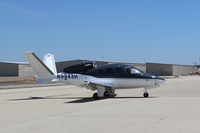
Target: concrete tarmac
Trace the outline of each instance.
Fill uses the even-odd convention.
[[[110,132],[115,133],[180,133],[200,133],[200,76],[190,76],[186,77],[182,77],[173,79],[167,79],[166,83],[160,88],[149,90],[150,98],[142,98],[143,89],[116,90],[117,95],[118,94],[116,98],[111,98],[99,100],[93,100],[91,97],[93,93],[89,90],[72,86],[60,86],[40,87],[30,88],[14,89],[0,90],[0,133],[106,133]]]

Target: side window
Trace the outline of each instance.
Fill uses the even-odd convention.
[[[112,68],[107,68],[106,71],[108,73],[112,73],[112,71],[113,73]]]
[[[101,69],[99,69],[98,72],[99,74],[103,74],[103,70]]]
[[[117,75],[118,74],[122,73],[122,71],[121,67],[117,67],[116,70]]]
[[[120,68],[122,67],[117,67],[115,70],[116,75],[119,75],[117,76],[122,75],[120,76],[124,75],[124,69]]]
[[[126,70],[127,74],[130,74],[131,72],[130,68],[127,68]]]

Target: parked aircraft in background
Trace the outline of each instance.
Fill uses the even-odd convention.
[[[147,91],[149,89],[155,88],[160,86],[160,85],[164,83],[165,80],[157,76],[150,74],[144,72],[132,66],[131,66],[124,64],[109,64],[97,67],[96,63],[94,62],[89,62],[78,64],[73,65],[65,68],[62,73],[57,73],[54,56],[52,54],[48,54],[44,56],[44,62],[43,62],[32,52],[25,52],[24,54],[26,58],[29,62],[31,66],[34,70],[36,74],[39,83],[40,82],[47,82],[60,81],[69,83],[76,86],[83,87],[84,87],[93,91],[97,91],[97,92],[93,94],[93,98],[96,99],[104,97],[111,97],[116,96],[115,91],[117,89],[125,89],[144,88],[144,92],[143,95],[144,97],[148,97],[149,95]]]

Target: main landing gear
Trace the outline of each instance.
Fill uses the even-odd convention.
[[[109,90],[111,91],[107,90],[103,93],[103,96],[99,96],[98,93],[94,93],[93,96],[94,99],[105,98],[111,97],[115,97],[116,95],[114,90]]]
[[[98,93],[94,93],[93,96],[94,99],[98,99],[99,97],[98,98]]]

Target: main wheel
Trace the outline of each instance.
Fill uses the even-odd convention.
[[[146,91],[143,95],[145,98],[149,97],[149,95]]]
[[[109,97],[110,96],[109,91],[105,91],[104,93],[104,97]]]
[[[99,98],[97,93],[94,93],[93,96],[94,99],[98,99]]]

